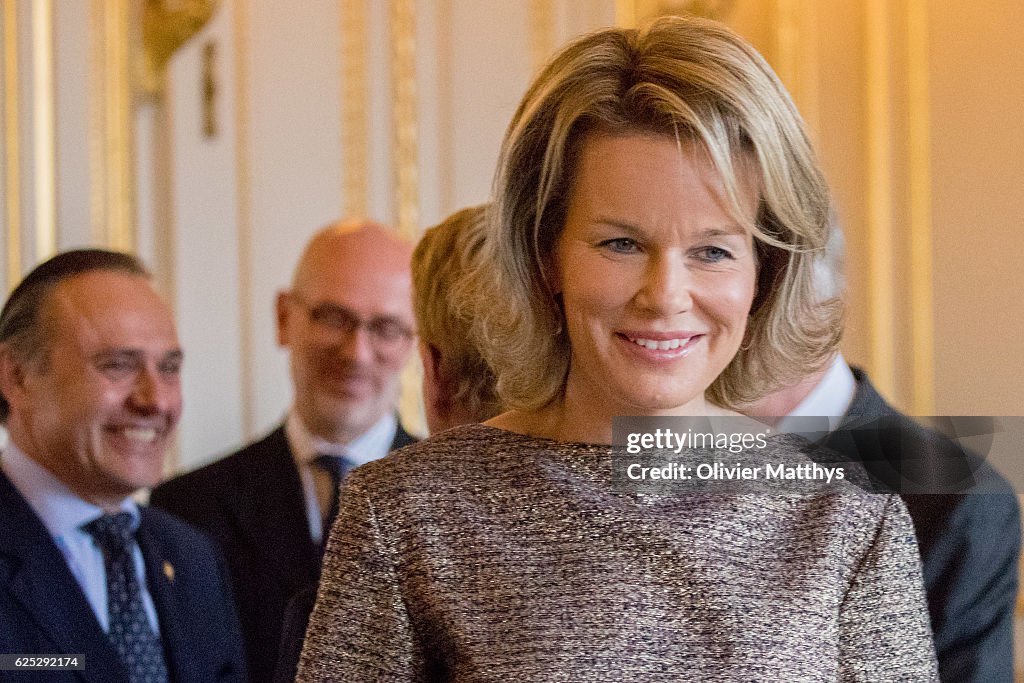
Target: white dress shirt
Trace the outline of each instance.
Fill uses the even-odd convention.
[[[837,353],[829,368],[815,387],[786,417],[780,420],[776,428],[781,432],[796,430],[800,431],[789,418],[814,417],[828,417],[828,430],[833,431],[837,428],[850,406],[856,393],[856,379],[841,353]]]
[[[285,434],[299,473],[304,495],[306,512],[311,538],[316,545],[323,541],[323,518],[329,506],[333,493],[333,481],[330,474],[312,462],[318,455],[335,455],[345,457],[356,466],[384,457],[390,450],[396,434],[398,425],[396,417],[392,414],[387,414],[357,438],[346,444],[337,444],[326,441],[311,433],[305,426],[296,411],[292,409],[285,420]]]
[[[106,576],[103,554],[91,535],[80,527],[105,514],[105,510],[81,499],[48,470],[20,450],[14,442],[9,440],[0,459],[0,468],[27,502],[46,527],[62,554],[104,631],[109,631],[109,619]],[[136,542],[131,550],[144,609],[154,633],[160,634],[156,610],[147,586],[145,564],[139,547]],[[135,501],[129,497],[120,504],[120,510],[130,514],[136,531],[141,520],[141,514]]]

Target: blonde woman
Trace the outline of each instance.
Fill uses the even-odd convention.
[[[299,681],[736,681],[929,681],[937,678],[913,530],[899,497],[855,493],[764,495],[630,496],[615,487],[608,466],[613,416],[724,415],[800,371],[825,363],[839,339],[841,304],[820,305],[812,292],[812,256],[827,240],[829,196],[798,115],[774,73],[751,47],[720,24],[665,18],[642,30],[609,29],[581,38],[560,52],[529,89],[507,131],[496,181],[495,207],[480,267],[466,289],[474,296],[478,343],[496,374],[500,396],[514,408],[481,425],[456,428],[360,469],[351,476],[329,544],[316,608],[307,633]]]

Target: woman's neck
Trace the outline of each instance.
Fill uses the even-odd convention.
[[[639,411],[628,406],[611,405],[606,401],[582,400],[578,394],[567,390],[562,397],[541,408],[534,410],[515,410],[504,413],[486,422],[486,425],[531,436],[561,441],[606,444],[612,444],[613,417],[637,415],[647,417],[672,416],[739,415],[735,412],[713,405],[702,396],[678,408],[655,411]]]

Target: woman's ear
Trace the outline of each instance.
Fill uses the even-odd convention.
[[[436,386],[439,380],[440,368],[440,354],[437,348],[420,339],[418,346],[420,356],[424,371],[424,386]]]
[[[562,278],[561,270],[558,265],[556,255],[552,252],[544,261],[541,267],[542,275],[550,293],[555,296],[562,294]]]

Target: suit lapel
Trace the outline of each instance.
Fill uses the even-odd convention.
[[[856,382],[856,392],[847,413],[848,416],[882,417],[898,415],[896,411],[880,395],[869,380],[863,370],[851,366]]]
[[[305,498],[299,476],[282,426],[257,445],[253,458],[239,474],[238,505],[240,526],[251,547],[259,548],[269,566],[279,568],[282,582],[296,591],[317,578],[319,573],[319,554],[311,539],[304,504]]]
[[[293,593],[319,578],[320,555],[310,536],[301,481],[282,425],[256,445],[252,456],[237,473],[237,508],[240,528],[250,547],[259,548],[268,566],[277,568],[281,583]],[[415,439],[399,426],[392,444],[392,450],[413,443]]]
[[[126,674],[113,647],[100,626],[79,585],[71,573],[62,554],[50,537],[48,531],[7,478],[0,472],[0,585],[4,584],[39,629],[52,643],[52,653],[84,655],[86,666],[85,671],[75,672],[85,681],[101,683],[126,679]]]
[[[138,534],[138,542],[143,555],[146,572],[146,582],[157,612],[161,638],[171,680],[186,681],[195,678],[189,674],[189,663],[194,653],[200,651],[199,645],[190,643],[191,631],[184,626],[196,616],[187,614],[187,606],[183,604],[175,587],[174,560],[168,553],[148,518],[148,511],[142,507],[142,521]]]

